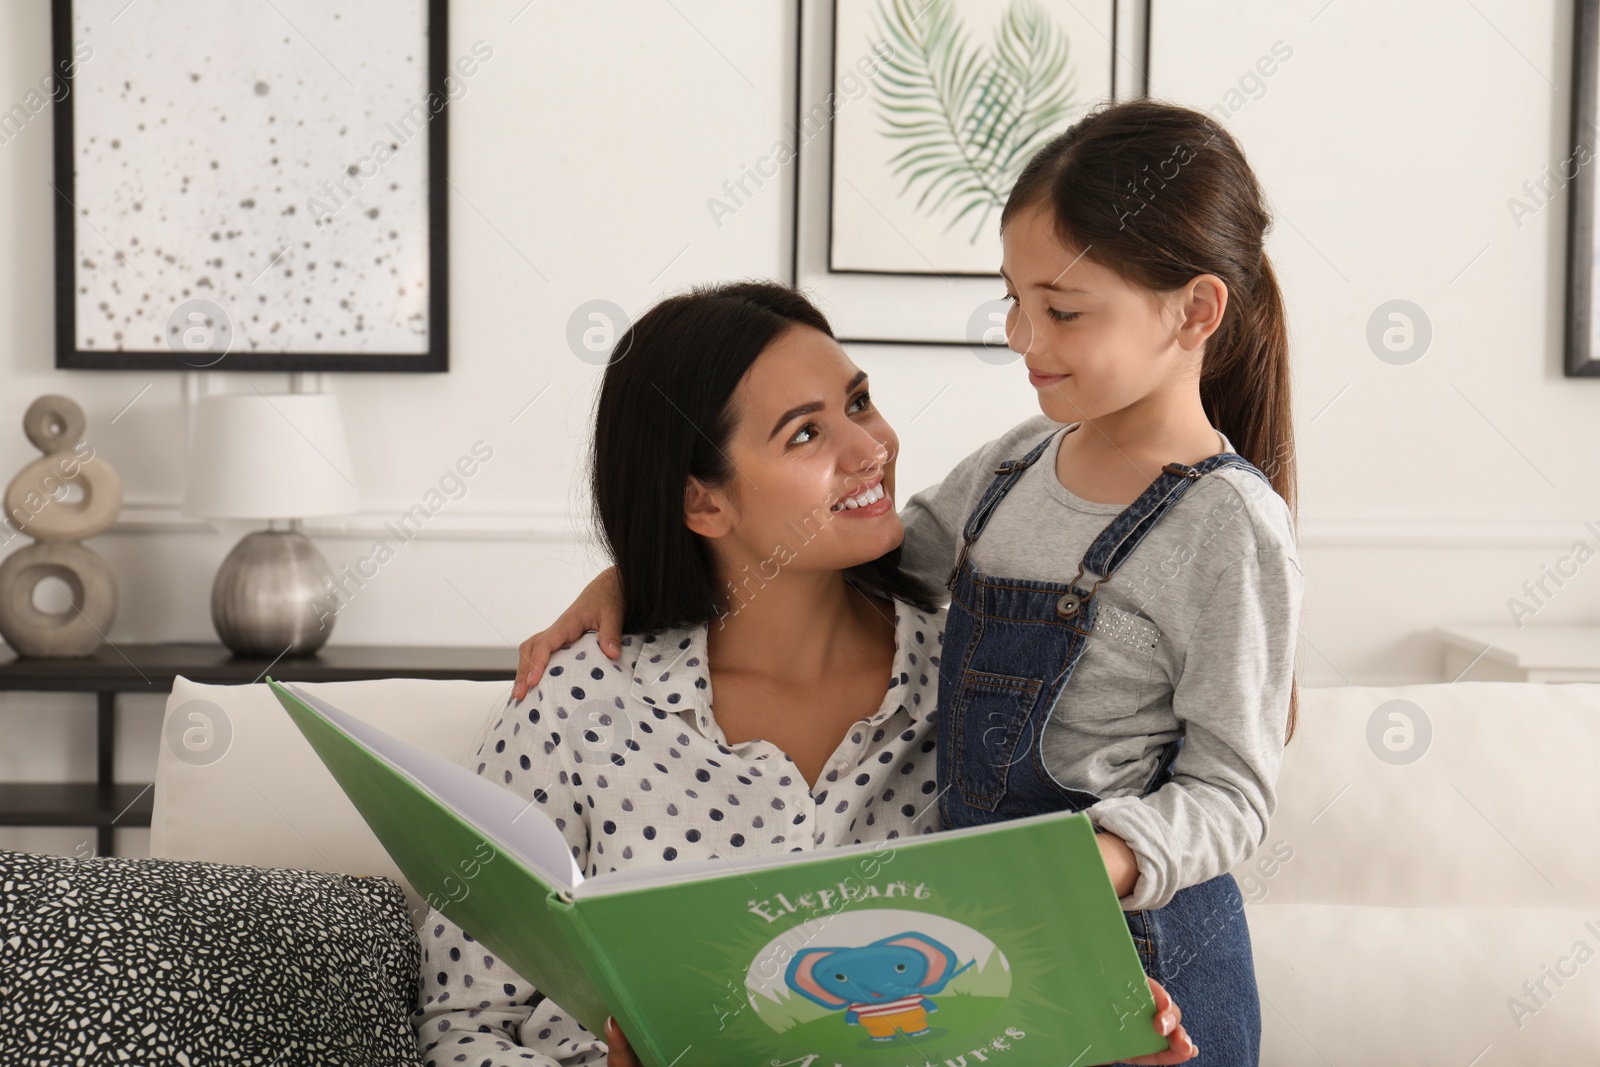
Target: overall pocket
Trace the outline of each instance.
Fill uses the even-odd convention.
[[[1105,719],[1131,715],[1142,707],[1149,694],[1155,663],[1154,652],[1160,641],[1160,629],[1150,620],[1102,601],[1098,604],[1094,626],[1087,638],[1069,695],[1055,714],[1072,719]]]
[[[1009,766],[1025,756],[1034,742],[1037,725],[1033,719],[1043,683],[1040,679],[965,670],[949,713],[955,748],[955,783],[968,805],[992,812],[1004,796]]]

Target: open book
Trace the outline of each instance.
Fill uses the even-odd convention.
[[[1103,1064],[1165,1049],[1168,1042],[1153,1030],[1154,1000],[1085,813],[1054,813],[981,827],[818,850],[635,868],[584,878],[558,828],[534,805],[463,766],[395,738],[300,689],[268,679],[271,689],[417,892],[590,1030],[603,1037],[607,1014],[615,1016],[640,1060],[651,1067],[721,1064],[814,1067],[999,1062],[1009,1067]]]

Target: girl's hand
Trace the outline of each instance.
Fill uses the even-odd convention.
[[[1146,976],[1156,1003],[1154,1025],[1157,1032],[1167,1034],[1170,1046],[1164,1051],[1117,1062],[1140,1065],[1167,1065],[1183,1063],[1197,1055],[1199,1050],[1190,1039],[1181,1022],[1181,1010],[1158,982]]]
[[[579,639],[589,630],[597,630],[602,651],[611,659],[618,659],[621,650],[622,598],[617,568],[613,566],[606,569],[586,586],[577,599],[550,627],[525,640],[519,647],[519,662],[512,693],[513,700],[521,700],[542,675],[553,652]]]
[[[642,1067],[641,1063],[631,1050],[620,1028],[613,1018],[608,1016],[605,1028],[608,1047],[607,1067]],[[1159,1061],[1163,1062],[1180,1062],[1178,1061]],[[1132,1062],[1146,1062],[1144,1061],[1128,1061]]]

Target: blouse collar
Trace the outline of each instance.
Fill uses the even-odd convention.
[[[651,634],[624,636],[623,648],[639,647],[629,694],[629,704],[637,702],[671,713],[692,713],[702,734],[725,741],[711,714],[707,644],[708,622],[686,627],[670,628]],[[936,611],[931,612],[896,599],[896,649],[888,691],[880,708],[866,722],[875,726],[903,707],[914,724],[933,711],[936,681],[921,687],[920,677],[937,673],[939,625]],[[924,690],[921,702],[908,699],[911,692],[919,687]],[[694,680],[705,679],[704,688]]]

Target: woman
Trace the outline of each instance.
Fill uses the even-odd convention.
[[[932,595],[899,571],[900,522],[894,506],[896,436],[872,404],[865,378],[833,339],[826,319],[796,291],[773,283],[747,282],[703,288],[660,302],[620,338],[605,372],[597,410],[592,486],[603,536],[621,577],[623,636],[615,661],[587,634],[551,654],[542,683],[507,707],[480,747],[476,769],[549,812],[586,875],[679,860],[814,849],[935,831],[933,725],[937,674],[926,669],[942,635],[943,617]],[[424,955],[417,1023],[420,1053],[428,1064],[634,1063],[624,1036],[608,1026],[609,1047],[441,916],[432,914],[422,932]],[[1175,1063],[1188,1059],[1187,1038],[1165,1001],[1156,1021],[1171,1016],[1171,1051],[1134,1062]]]

